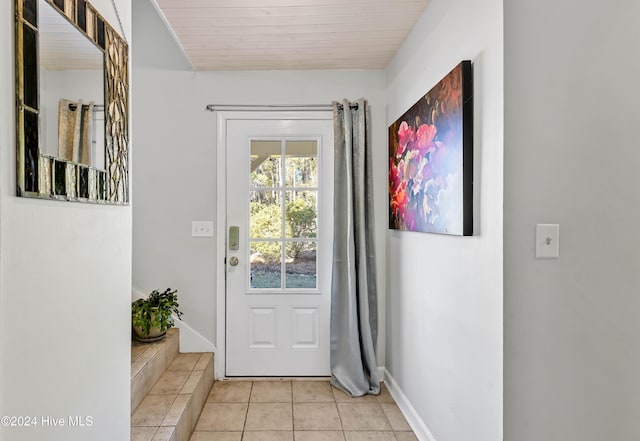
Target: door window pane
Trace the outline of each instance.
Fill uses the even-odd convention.
[[[250,236],[253,239],[268,238],[281,238],[283,234],[282,231],[282,222],[281,191],[266,190],[264,191],[250,191]]]
[[[250,274],[252,289],[281,289],[292,290],[317,288],[317,267],[316,254],[317,250],[318,188],[318,140],[263,140],[255,139],[251,141],[250,216],[251,269]]]
[[[282,141],[271,141],[251,140],[250,168],[250,179],[252,187],[265,187],[270,188],[282,186]]]
[[[315,238],[317,235],[317,191],[300,191],[294,190],[286,192],[285,212],[286,218],[286,237],[291,238]]]
[[[250,275],[250,286],[255,289],[274,288],[278,289],[282,287],[281,279],[282,269],[282,242],[256,241],[252,241],[250,255],[251,270]]]
[[[318,181],[317,140],[306,140],[304,141],[288,141],[285,143],[286,161],[286,187],[317,187]]]
[[[302,288],[313,289],[317,288],[317,261],[316,257],[317,251],[317,243],[309,241],[288,241],[286,245],[285,278],[285,288]]]

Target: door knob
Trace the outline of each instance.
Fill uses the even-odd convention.
[[[237,257],[234,256],[230,258],[229,262],[231,266],[235,266],[238,265],[239,262]]]

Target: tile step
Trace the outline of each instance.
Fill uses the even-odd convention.
[[[188,441],[202,410],[213,384],[213,353],[179,353],[150,389],[147,394],[133,413],[131,419],[131,441]]]
[[[163,373],[169,366],[177,355],[179,346],[179,330],[176,328],[171,328],[164,339],[153,343],[140,343],[133,340],[131,348],[131,411],[133,412],[139,405]]]

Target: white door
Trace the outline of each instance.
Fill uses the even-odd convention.
[[[259,119],[227,120],[227,178],[226,321],[226,376],[329,376],[329,329],[333,202],[333,129],[330,112],[322,112],[323,119]]]

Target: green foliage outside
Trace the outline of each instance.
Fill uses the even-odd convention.
[[[259,253],[264,263],[275,264],[281,261],[282,241],[266,242],[259,239],[283,239],[281,199],[285,197],[285,238],[312,239],[316,237],[317,231],[316,221],[317,211],[317,191],[314,187],[318,186],[318,162],[316,156],[304,156],[298,157],[289,152],[289,143],[287,143],[287,154],[284,158],[279,154],[269,156],[266,160],[262,159],[251,173],[251,183],[252,187],[250,208],[251,220],[250,234],[253,239],[251,253]],[[285,242],[287,259],[297,259],[303,251],[315,249],[315,242]]]
[[[286,219],[287,227],[291,232],[291,237],[298,238],[316,238],[316,205],[315,200],[299,198],[286,204]],[[307,242],[291,242],[287,244],[287,252],[290,257],[296,259],[302,251],[309,247]]]
[[[281,221],[282,215],[280,206],[273,204],[262,204],[259,202],[251,202],[250,208],[251,216],[251,223],[250,234],[252,238],[278,238],[282,236],[281,227]],[[280,260],[281,250],[281,244],[277,242],[253,242],[252,245],[251,253],[260,253],[263,259],[267,261]]]
[[[286,217],[285,230],[286,237],[299,238],[316,238],[316,210],[315,191],[313,196],[299,197],[291,201],[287,201],[285,212]],[[258,202],[251,202],[250,208],[251,216],[251,237],[255,239],[264,238],[282,238],[281,223],[282,215],[280,205],[275,203],[266,204]],[[268,261],[279,261],[281,253],[281,244],[277,242],[252,242],[252,253],[260,253],[262,258]],[[309,242],[288,242],[286,251],[289,258],[297,258],[302,251],[309,248]],[[313,192],[304,192],[308,194]]]

